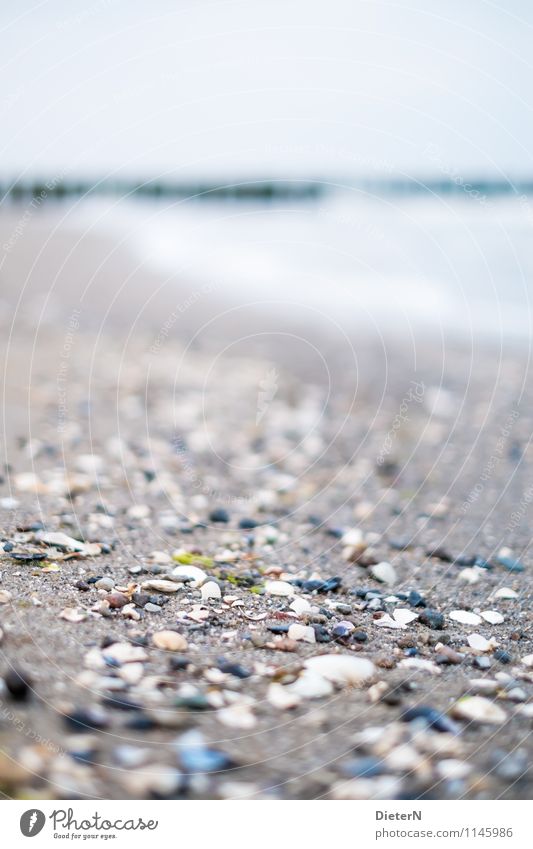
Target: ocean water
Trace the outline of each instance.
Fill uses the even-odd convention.
[[[203,201],[89,200],[67,219],[78,228],[113,234],[131,250],[140,264],[178,282],[184,280],[195,286],[212,286],[233,302],[273,301],[286,311],[306,307],[349,327],[374,325],[378,330],[445,329],[464,334],[526,338],[531,335],[533,292],[533,198],[413,197],[369,197],[360,192],[341,191],[311,202],[261,204],[241,201]]]

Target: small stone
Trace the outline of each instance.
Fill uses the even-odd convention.
[[[491,664],[491,660],[486,657],[474,657],[474,665],[481,669],[486,670],[490,668]]]
[[[439,732],[444,733],[458,734],[460,730],[458,726],[448,717],[434,708],[428,706],[421,705],[408,709],[402,714],[401,719],[405,722],[410,722],[419,720],[423,720],[427,726]]]
[[[222,508],[217,508],[209,512],[209,521],[216,523],[222,523],[226,524],[230,521],[230,517],[228,511]]]
[[[508,556],[498,556],[496,561],[508,571],[512,573],[522,573],[525,569],[524,565],[518,560]]]
[[[254,728],[257,724],[257,720],[249,705],[236,703],[217,711],[217,719],[223,724],[228,727],[246,730]]]
[[[158,605],[151,602],[147,602],[144,606],[144,608],[145,612],[150,613],[159,613],[162,611],[162,607]]]
[[[10,603],[12,599],[12,595],[9,591],[5,590],[0,590],[0,604],[6,604]]]
[[[305,668],[320,675],[335,684],[342,686],[350,685],[359,686],[371,680],[375,673],[375,666],[369,659],[340,654],[327,654],[310,658],[304,662]]]
[[[201,588],[201,594],[202,600],[206,601],[210,599],[217,599],[221,598],[221,590],[218,584],[214,581],[207,581]]]
[[[136,662],[141,662],[147,659],[147,655],[144,649],[140,646],[133,646],[132,644],[124,642],[117,642],[105,647],[102,651],[103,660],[110,660],[114,661],[118,664]]]
[[[512,662],[512,655],[508,652],[504,650],[500,649],[496,649],[494,652],[493,657],[501,663],[504,664],[508,664]]]
[[[98,589],[109,591],[113,590],[115,584],[113,580],[109,577],[103,577],[95,582],[95,587]]]
[[[152,642],[157,648],[168,651],[179,652],[187,651],[188,646],[187,641],[184,636],[174,631],[168,630],[164,630],[155,633],[152,638]]]
[[[286,597],[294,596],[296,593],[296,589],[293,585],[281,580],[270,581],[265,584],[265,591],[268,595]]]
[[[376,580],[389,585],[396,583],[397,579],[396,571],[390,563],[383,561],[370,567],[370,573]]]
[[[481,617],[486,621],[493,625],[500,624],[504,622],[504,618],[502,614],[497,611],[491,610],[481,611]]]
[[[422,595],[416,590],[410,590],[409,594],[407,599],[409,604],[415,607],[426,607],[427,605],[426,601]]]
[[[428,608],[419,613],[419,620],[421,623],[434,630],[443,630],[445,627],[445,619],[443,614],[433,609]]]
[[[460,699],[454,706],[452,712],[455,717],[482,724],[500,724],[506,721],[507,715],[503,709],[488,699],[481,696],[472,696]]]
[[[12,699],[18,702],[24,702],[28,700],[31,694],[31,680],[27,674],[20,670],[15,669],[11,669],[4,675],[4,683]]]
[[[531,654],[523,657],[522,657],[521,661],[525,666],[529,668],[533,668],[533,654]]]
[[[455,621],[463,624],[472,625],[476,625],[480,624],[482,620],[480,616],[472,612],[464,610],[453,610],[448,614],[449,618]]]
[[[109,604],[112,609],[118,609],[122,608],[129,603],[128,597],[124,594],[120,592],[114,592],[109,594],[104,597]]]

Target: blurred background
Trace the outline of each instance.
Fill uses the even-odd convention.
[[[530,333],[533,207],[531,45],[533,9],[525,0],[503,2],[415,0],[334,0],[327,4],[297,0],[213,0],[156,0],[148,4],[134,0],[6,2],[1,6],[2,59],[0,176],[3,212],[12,224],[3,226],[3,264],[34,225],[53,210],[61,225],[89,236],[110,235],[148,272],[210,286],[234,301],[265,298],[315,309],[339,322],[399,329],[446,327],[460,333],[525,337]]]

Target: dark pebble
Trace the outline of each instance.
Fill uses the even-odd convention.
[[[363,643],[367,641],[368,640],[368,636],[366,632],[362,631],[354,631],[352,635],[352,638],[354,641]]]
[[[459,726],[444,714],[431,707],[425,706],[418,706],[409,709],[402,714],[401,719],[405,722],[411,722],[419,719],[423,719],[429,727],[439,732],[457,734],[459,733]]]
[[[78,590],[83,591],[88,591],[90,590],[90,586],[87,582],[83,580],[80,580],[76,582],[75,586]]]
[[[239,664],[226,661],[223,659],[221,659],[218,664],[219,670],[226,674],[230,674],[240,679],[245,679],[251,676],[252,672]]]
[[[97,708],[76,708],[71,713],[63,715],[63,720],[68,729],[78,733],[89,732],[89,731],[105,729],[109,727],[109,720],[105,713]]]
[[[30,685],[31,681],[29,677],[26,673],[15,669],[10,669],[4,677],[4,683],[12,699],[18,702],[24,702],[28,700],[31,694],[31,690]]]
[[[341,771],[346,776],[356,778],[365,777],[369,778],[381,775],[386,771],[383,761],[373,757],[369,756],[354,759],[341,764]]]
[[[328,527],[325,531],[326,534],[336,539],[341,539],[344,535],[345,531],[341,528],[332,527]]]
[[[215,523],[229,523],[230,519],[228,511],[223,508],[219,508],[212,510],[209,514],[209,521]]]
[[[179,756],[182,767],[189,773],[208,773],[217,772],[234,767],[234,762],[226,753],[213,749],[196,746],[179,750]]]
[[[245,530],[250,530],[256,528],[258,524],[256,520],[249,518],[243,518],[239,521],[238,528]]]
[[[416,590],[411,590],[408,595],[407,599],[409,604],[414,607],[423,607],[423,608],[427,607],[426,601],[422,595]]]
[[[512,558],[506,557],[498,557],[497,559],[498,563],[502,566],[508,571],[512,573],[519,573],[524,571],[525,569],[524,565],[518,560]]]
[[[186,670],[190,663],[190,659],[184,656],[179,656],[179,655],[170,658],[169,666],[172,671],[182,671]]]
[[[13,551],[14,546],[13,543],[7,541],[3,547],[3,549],[5,552],[9,552]]]
[[[512,662],[512,656],[509,652],[500,649],[496,649],[493,654],[493,657],[501,663],[504,664],[508,664]]]
[[[286,634],[288,631],[290,626],[281,624],[267,624],[267,629],[272,633],[277,635],[282,634]]]
[[[435,630],[442,630],[445,626],[445,620],[443,614],[435,610],[428,608],[423,611],[419,616],[419,621],[428,627]]]
[[[317,643],[327,643],[331,641],[331,637],[324,625],[318,624],[313,624],[312,626],[315,632],[315,638]]]
[[[447,550],[439,546],[427,548],[426,551],[426,556],[436,558],[444,562],[448,562],[449,563],[453,561],[453,557]]]

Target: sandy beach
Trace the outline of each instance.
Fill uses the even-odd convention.
[[[0,245],[7,245],[0,272],[0,322],[3,370],[2,470],[0,476],[0,676],[0,789],[5,798],[526,799],[532,790],[533,652],[530,604],[532,560],[530,546],[533,409],[528,346],[507,340],[504,345],[414,331],[408,340],[357,326],[350,334],[303,307],[292,311],[231,299],[214,281],[196,282],[150,273],[113,239],[65,227],[57,210],[35,215],[17,236],[16,210],[0,218]]]

